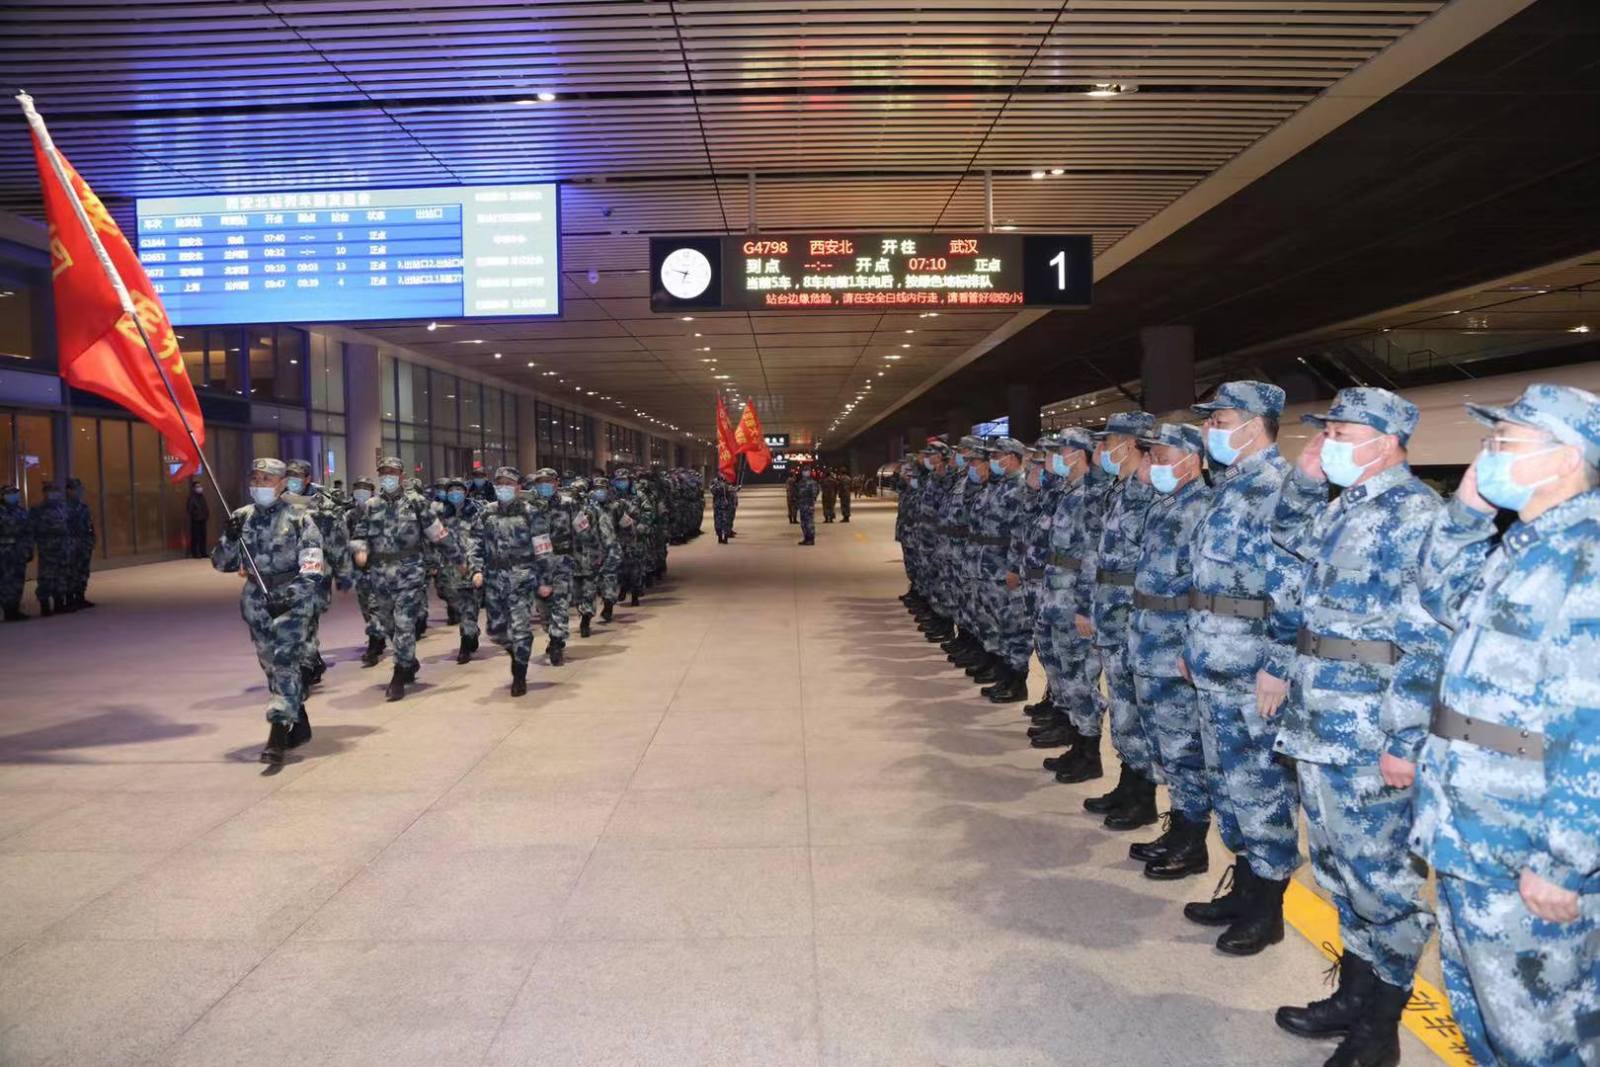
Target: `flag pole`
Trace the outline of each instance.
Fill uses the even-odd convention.
[[[70,200],[75,216],[89,239],[101,267],[111,284],[126,315],[131,319],[157,372],[183,428],[224,511],[231,516],[232,510],[217,480],[212,466],[190,426],[167,373],[134,306],[130,295],[107,252],[64,168],[42,116],[35,110],[32,97],[24,91],[15,96],[23,110],[29,126],[37,137],[56,178]],[[264,595],[269,595],[269,590],[248,547],[242,538],[239,542],[246,565]]]

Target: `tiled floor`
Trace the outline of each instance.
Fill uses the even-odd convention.
[[[1330,1048],[1282,1036],[1269,1017],[1277,1003],[1322,996],[1320,953],[1295,936],[1257,960],[1229,960],[1178,914],[1183,900],[1209,895],[1213,878],[1173,885],[1142,880],[1117,838],[1080,813],[1084,789],[1055,785],[1025,746],[1017,707],[992,708],[916,634],[894,597],[903,587],[889,503],[861,502],[850,525],[820,525],[816,548],[798,548],[775,491],[748,490],[732,546],[707,535],[673,552],[670,584],[574,650],[566,668],[534,667],[527,698],[510,699],[503,656],[457,667],[441,618],[423,644],[421,686],[401,704],[383,702],[387,668],[359,669],[360,623],[348,598],[324,622],[325,644],[337,664],[310,705],[317,739],[276,775],[253,761],[265,733],[263,683],[237,612],[234,580],[187,561],[98,575],[96,611],[0,629],[0,1063],[9,1064],[753,1065],[1320,1064]],[[1407,1063],[1428,1058],[1408,1036]]]

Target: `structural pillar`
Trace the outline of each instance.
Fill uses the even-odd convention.
[[[347,444],[346,463],[348,468],[343,474],[348,486],[357,477],[375,477],[382,448],[382,393],[378,347],[374,344],[346,342],[344,346],[346,389]]]
[[[1007,413],[1009,425],[1009,435],[1029,446],[1041,435],[1041,413],[1034,388],[1030,385],[1010,385],[1006,391]]]
[[[1185,324],[1143,327],[1140,332],[1142,349],[1141,369],[1143,408],[1153,414],[1160,415],[1181,412],[1187,417],[1188,410],[1195,400],[1194,328]]]
[[[970,434],[974,419],[969,409],[954,407],[947,410],[945,422],[945,430],[949,444],[953,447],[958,444],[960,438]]]

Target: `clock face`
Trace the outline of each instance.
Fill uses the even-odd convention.
[[[673,250],[663,259],[660,271],[662,285],[673,297],[684,300],[693,299],[704,293],[712,280],[713,270],[709,259],[697,249],[684,247]]]

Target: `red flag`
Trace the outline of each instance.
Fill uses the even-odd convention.
[[[34,146],[48,222],[56,313],[60,374],[70,385],[103,396],[128,409],[163,435],[167,452],[183,461],[172,480],[181,480],[200,470],[201,459],[195,443],[203,446],[205,426],[168,316],[129,243],[94,192],[58,151],[56,155],[71,187],[64,187],[52,165],[40,136],[42,121],[34,132]],[[75,195],[123,284],[178,399],[176,407],[113,283],[100,262],[93,241],[72,205]],[[184,428],[184,417],[193,433],[194,443]]]
[[[765,435],[752,401],[747,401],[734,437],[737,451],[746,454],[751,470],[759,474],[767,468],[772,458],[770,450],[765,441]]]
[[[723,399],[719,394],[716,404],[717,438],[719,465],[719,471],[726,480],[731,481],[735,479],[737,450],[735,446],[735,434]]]

